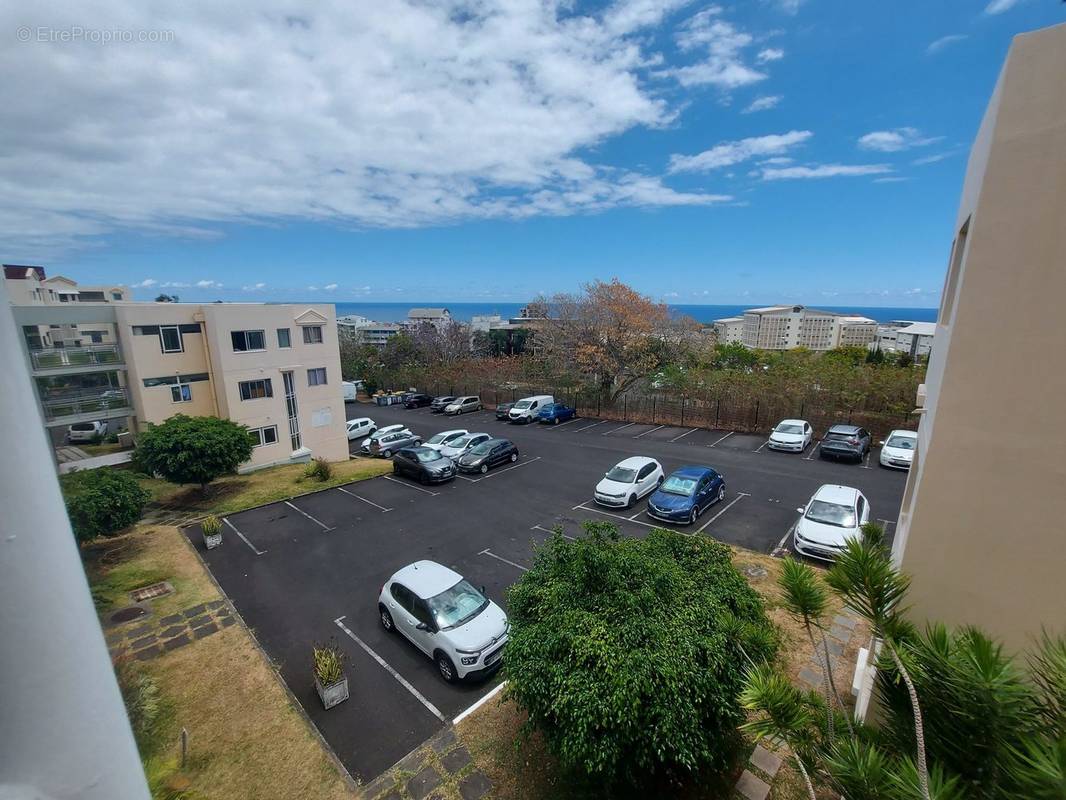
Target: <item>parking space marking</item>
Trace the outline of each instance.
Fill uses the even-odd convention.
[[[252,549],[256,556],[260,556],[266,553],[268,551],[261,551],[249,540],[245,536],[242,532],[235,527],[225,516],[222,520],[248,547]]]
[[[372,501],[358,495],[341,487],[335,487],[339,491],[344,493],[356,499],[380,509],[384,513],[394,510],[382,506]]]
[[[478,482],[528,464],[540,460],[542,457],[535,457],[520,463],[515,463],[508,467],[487,473],[478,478],[474,479],[466,478],[469,482]]]
[[[447,721],[443,714],[424,696],[389,664],[343,623],[346,615],[334,620],[335,624],[380,665],[385,669],[435,716],[442,722]]]
[[[531,527],[531,530],[539,530],[551,534],[557,532],[543,527],[538,524]],[[560,531],[560,534],[565,538],[571,540],[576,540],[576,537],[571,536]]]
[[[812,443],[811,452],[803,459],[808,461],[812,460],[814,456],[818,451],[818,445],[820,445],[821,439],[818,439]]]
[[[464,719],[502,691],[509,681],[504,680],[494,688],[469,707],[456,716],[452,722],[453,726],[457,725]]]
[[[529,571],[529,568],[492,553],[487,547],[485,550],[479,552],[478,555],[486,555],[508,564],[524,572]]]
[[[329,532],[335,529],[334,528],[326,525],[317,519],[288,501],[284,501],[284,504],[296,511],[311,521],[323,528],[323,532]]]
[[[414,490],[433,496],[437,496],[440,494],[421,487],[412,485],[404,481],[398,480],[388,475],[383,475],[381,477],[392,482],[408,488]]]
[[[764,447],[766,447],[769,442],[769,440],[767,440],[754,451],[756,453],[760,452]]]
[[[605,423],[610,420],[600,420],[575,431],[576,432],[581,432],[597,426]]]
[[[707,446],[713,448],[718,444],[736,433],[731,431],[724,436]]]
[[[577,417],[574,417],[569,420],[563,423],[556,425],[548,426],[549,430],[563,427],[579,420]]]
[[[663,425],[659,425],[646,432],[639,434],[633,437],[634,439],[642,437],[646,435],[667,426]]]
[[[727,504],[701,526],[697,529],[696,533],[701,533],[712,523],[720,517],[726,512],[735,504],[744,498],[750,496],[750,494],[741,492],[731,501]]]
[[[671,442],[675,442],[684,437],[695,431],[699,430],[699,428],[693,428],[681,434],[680,435],[669,440]]]
[[[883,523],[886,528],[890,525],[896,524],[896,521],[879,518],[876,520]]]
[[[778,543],[776,548],[770,552],[776,553],[786,549],[786,543],[796,527],[795,521],[786,531]]]
[[[631,522],[651,528],[660,527],[636,519],[632,519],[619,515],[604,511],[600,509],[586,506],[582,503],[572,508],[572,510],[582,509],[591,512],[600,514],[624,521]]]
[[[603,433],[601,435],[605,436],[610,434],[624,429],[636,424],[635,422],[623,425],[619,427]]]
[[[871,454],[872,453],[868,451],[865,458],[863,462],[860,466],[866,469],[870,469],[869,463]]]

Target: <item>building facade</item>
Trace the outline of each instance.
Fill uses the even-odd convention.
[[[439,331],[444,329],[452,320],[450,311],[446,308],[436,308],[416,307],[409,309],[407,317],[407,324],[412,327],[415,327],[422,324],[431,324]]]
[[[878,349],[887,353],[906,353],[915,358],[928,357],[932,349],[936,330],[936,323],[896,320],[878,325],[876,340],[868,346],[872,349]]]
[[[877,337],[877,323],[867,318],[814,309],[799,305],[789,306],[781,305],[745,310],[740,342],[751,349],[784,350],[801,347],[817,351],[829,350],[842,346],[866,346]]]
[[[739,343],[743,341],[744,325],[744,317],[739,316],[719,319],[714,321],[713,328],[718,343],[723,344]]]

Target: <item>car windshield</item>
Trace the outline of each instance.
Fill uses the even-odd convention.
[[[913,450],[915,446],[915,440],[911,437],[893,436],[886,442],[886,446],[888,447],[907,450]]]
[[[76,431],[90,431],[95,429],[94,423],[77,423],[70,426],[70,429]]]
[[[531,401],[525,400],[521,400],[514,404],[513,408],[519,409],[523,409],[527,408],[531,405]]]
[[[427,604],[439,630],[446,630],[463,624],[479,614],[488,604],[488,599],[464,579],[445,591],[427,600]]]
[[[463,436],[449,443],[449,447],[460,449],[464,449],[468,447],[475,437],[471,436]]]
[[[806,514],[806,518],[816,522],[846,528],[852,528],[856,527],[855,509],[853,507],[819,500],[813,500]]]
[[[413,452],[415,452],[419,461],[423,463],[428,463],[441,459],[440,455],[435,451],[428,449],[419,448]]]
[[[690,496],[693,492],[697,483],[697,479],[695,478],[672,475],[661,485],[660,490],[667,493],[683,496]]]
[[[636,470],[619,466],[616,466],[606,473],[606,478],[610,480],[622,483],[630,483],[634,482],[636,475]]]
[[[795,424],[780,424],[775,430],[775,432],[783,434],[801,434],[803,430],[802,426]]]
[[[445,441],[448,436],[448,433],[440,433],[431,437],[427,442],[427,444],[439,444]]]
[[[486,442],[478,445],[471,449],[468,453],[479,456],[485,455],[489,452],[491,448],[490,443]]]

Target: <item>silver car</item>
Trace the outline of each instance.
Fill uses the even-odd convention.
[[[370,455],[391,458],[392,454],[398,450],[407,447],[421,445],[421,437],[407,430],[391,433],[379,438],[373,438],[366,452]]]

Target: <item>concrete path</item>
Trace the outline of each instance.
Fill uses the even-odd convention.
[[[130,462],[132,458],[132,450],[118,452],[94,457],[86,457],[73,461],[67,461],[59,464],[59,474],[65,474],[77,470],[93,469],[106,466],[112,466]]]

